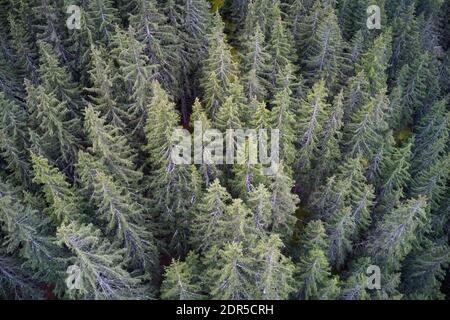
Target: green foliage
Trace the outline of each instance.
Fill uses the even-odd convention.
[[[450,36],[446,23],[450,5],[444,0],[338,0],[100,0],[84,1],[46,0],[0,0],[0,299],[245,299],[274,300],[297,299],[391,300],[404,299],[444,299],[448,297],[450,196],[449,179],[449,132]],[[381,8],[381,30],[367,29],[368,7],[375,4]],[[367,269],[373,265],[381,267],[381,289],[371,289],[368,283],[375,280]],[[234,164],[209,161],[220,143]],[[66,10],[71,3],[80,7],[81,29],[70,28],[75,16]],[[173,156],[185,155],[188,139],[191,162],[180,164]]]
[[[166,268],[165,273],[165,278],[163,282],[161,290],[162,289],[161,298],[167,300],[196,300],[201,299],[204,297],[198,293],[201,289],[199,285],[195,282],[193,271],[188,261],[183,261],[173,260],[171,264]]]
[[[78,210],[78,201],[77,196],[63,174],[56,168],[50,165],[47,159],[39,155],[32,153],[31,155],[34,175],[33,182],[42,185],[42,189],[49,207],[45,211],[53,220],[57,224],[74,219],[81,213]]]
[[[237,72],[236,62],[232,60],[231,49],[223,33],[224,25],[218,13],[216,13],[213,19],[213,24],[210,32],[208,36],[208,53],[205,59],[201,80],[201,86],[203,90],[203,100],[209,113],[212,118],[215,118],[216,112],[225,100],[231,84],[235,77]]]
[[[128,272],[122,268],[123,250],[119,250],[113,246],[106,240],[101,238],[99,230],[90,225],[85,225],[75,222],[59,226],[57,234],[58,242],[66,247],[73,253],[74,257],[69,260],[73,265],[79,268],[79,274],[80,288],[69,289],[68,293],[70,296],[88,299],[135,299],[148,297],[148,293],[145,293],[139,285],[140,280],[132,278]]]
[[[29,185],[30,180],[29,173],[30,168],[27,156],[27,140],[26,123],[28,116],[23,108],[22,108],[12,101],[8,100],[2,92],[0,92],[0,156],[7,161],[8,164],[5,168],[16,180],[26,186]]]
[[[134,150],[130,146],[122,131],[117,127],[111,124],[105,124],[105,120],[99,116],[99,112],[94,111],[93,107],[89,106],[85,110],[85,127],[87,131],[87,135],[92,145],[88,150],[93,154],[103,163],[111,176],[113,176],[120,181],[126,186],[136,185],[142,176],[141,172],[136,169],[133,161],[135,156]]]

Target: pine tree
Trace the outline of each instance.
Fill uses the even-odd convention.
[[[110,47],[112,39],[113,38],[115,25],[119,24],[119,13],[117,9],[113,6],[113,1],[109,0],[93,0],[95,1],[90,1],[86,9],[88,23],[93,25],[90,29],[94,30],[94,38],[99,41],[100,41],[105,45]]]
[[[243,247],[241,243],[232,242],[227,244],[224,249],[219,251],[219,261],[214,269],[209,270],[209,278],[213,280],[211,286],[211,295],[213,299],[230,300],[238,300],[251,299],[255,297],[257,293],[256,288],[252,280],[254,271],[252,268],[253,258],[244,254]]]
[[[68,294],[74,297],[81,297],[87,299],[111,299],[144,298],[148,297],[148,292],[143,292],[139,285],[139,280],[132,278],[128,272],[123,269],[121,262],[123,259],[123,250],[119,250],[110,244],[106,239],[102,239],[99,230],[90,225],[84,225],[77,222],[73,222],[59,226],[57,234],[58,242],[68,248],[75,256],[68,261],[79,269],[79,274],[75,277],[80,284],[79,288],[69,289]]]
[[[92,85],[91,87],[85,89],[89,92],[89,96],[95,109],[105,118],[107,122],[119,128],[126,129],[126,114],[117,101],[116,94],[114,94],[114,85],[115,79],[113,66],[107,57],[105,50],[101,47],[96,48],[93,45],[90,50],[91,69],[89,70],[89,74]]]
[[[198,249],[199,250],[203,250],[208,248],[215,244],[220,244],[222,233],[219,227],[220,221],[223,221],[226,210],[231,198],[226,189],[221,186],[219,180],[215,179],[209,186],[203,196],[197,204],[193,222],[191,226],[193,239],[192,239]]]
[[[444,297],[440,290],[441,283],[445,275],[445,269],[450,262],[450,253],[448,245],[429,241],[426,246],[419,250],[417,250],[406,259],[403,270],[404,276],[403,290],[409,299],[431,300],[444,299]]]
[[[70,111],[72,117],[78,114],[82,107],[79,97],[80,97],[80,92],[75,82],[73,82],[67,67],[61,67],[58,58],[49,44],[41,41],[39,44],[39,54],[40,58],[39,73],[42,79],[43,87],[46,93],[53,93],[58,100],[65,104]]]
[[[256,188],[249,193],[247,202],[248,206],[251,211],[254,225],[261,234],[265,234],[269,232],[269,227],[272,222],[271,212],[272,214],[271,195],[267,188],[263,184],[259,184]]]
[[[270,84],[275,85],[278,75],[289,65],[296,60],[293,56],[295,55],[292,45],[291,35],[285,23],[282,19],[279,5],[279,1],[275,1],[271,11],[271,18],[273,22],[269,24],[270,28],[270,38],[268,38],[268,53],[271,58]]]
[[[422,196],[416,199],[410,199],[396,207],[392,212],[385,214],[382,222],[377,227],[370,237],[367,252],[381,268],[386,268],[386,270],[394,270],[398,269],[400,264],[406,255],[411,251],[413,243],[417,239],[417,235],[420,229],[424,227],[426,216],[425,210],[426,202]]]
[[[78,166],[81,178],[84,184],[92,188],[92,195],[90,200],[95,204],[97,217],[106,223],[106,233],[114,236],[114,242],[126,249],[125,257],[130,259],[132,264],[143,271],[151,271],[157,264],[157,255],[155,246],[153,236],[149,228],[150,223],[146,220],[141,205],[134,201],[130,193],[102,171],[97,169],[89,162],[89,158],[81,156]]]
[[[201,288],[195,281],[192,268],[187,261],[172,260],[172,262],[165,270],[165,277],[162,286],[161,298],[166,300],[198,300],[205,298],[198,292],[201,292]]]
[[[260,262],[258,265],[258,275],[256,280],[259,291],[259,298],[266,300],[286,300],[294,289],[293,285],[294,281],[293,275],[295,267],[289,258],[285,257],[281,252],[283,244],[278,235],[272,235],[266,240],[264,239],[260,241],[255,249],[256,260]]]
[[[155,65],[149,64],[149,60],[144,51],[144,44],[138,41],[136,37],[136,30],[131,27],[126,31],[117,29],[112,39],[113,48],[112,53],[119,66],[119,78],[124,86],[123,99],[126,105],[125,109],[127,116],[127,127],[128,131],[134,134],[136,133],[140,134],[143,129],[146,115],[146,108],[149,98],[149,87],[148,82],[153,78],[155,70]]]
[[[290,167],[294,163],[295,157],[295,149],[294,145],[295,137],[295,116],[292,104],[292,92],[289,86],[285,86],[282,90],[277,92],[274,97],[272,104],[273,104],[269,120],[270,129],[279,129],[280,139],[279,153],[280,159],[286,164],[288,172]],[[290,74],[292,70],[288,67],[280,72],[283,74]]]
[[[283,239],[289,239],[292,234],[296,219],[295,215],[296,207],[300,200],[297,195],[290,192],[293,186],[293,181],[284,171],[283,165],[281,162],[275,170],[274,175],[269,177],[269,184],[268,188],[271,195],[272,215],[272,224],[270,230],[273,232],[281,234]]]
[[[449,137],[449,115],[446,109],[446,98],[433,104],[422,118],[416,127],[416,133],[413,148],[412,164],[411,167],[413,173],[416,174],[428,168],[441,156],[445,154],[447,148]]]
[[[340,81],[342,69],[345,64],[343,53],[343,41],[338,23],[337,22],[337,18],[332,8],[328,8],[325,14],[318,25],[305,54],[304,62],[306,79],[312,84],[320,80],[325,81],[327,88],[332,89]]]
[[[31,155],[33,166],[33,173],[34,175],[33,182],[42,185],[42,189],[47,203],[49,206],[44,211],[51,217],[54,222],[58,225],[66,221],[71,221],[81,214],[78,210],[78,198],[71,186],[66,180],[65,176],[54,167],[50,165],[47,159],[39,155],[32,153]]]
[[[4,168],[19,182],[20,182],[25,186],[29,185],[30,180],[29,173],[29,163],[27,158],[28,154],[26,149],[28,144],[27,140],[26,123],[28,116],[25,110],[12,101],[8,100],[2,92],[0,92],[0,156],[7,161],[8,165]]]
[[[234,61],[231,53],[231,49],[227,42],[223,32],[224,24],[219,14],[216,13],[213,20],[213,25],[210,33],[208,37],[208,53],[203,64],[203,67],[201,79],[201,86],[203,90],[203,100],[206,104],[206,107],[211,117],[214,119],[219,106],[223,103],[230,87],[231,82],[234,80],[237,73],[237,67]]]
[[[253,34],[248,40],[248,42],[244,44],[245,48],[242,65],[244,77],[243,81],[247,97],[250,99],[255,97],[260,101],[264,100],[267,94],[269,74],[271,70],[267,67],[271,59],[266,47],[264,35],[258,24],[257,24]]]
[[[155,81],[152,85],[153,96],[148,106],[148,117],[145,129],[147,143],[144,148],[149,155],[148,167],[151,174],[145,178],[145,189],[152,194],[151,204],[153,212],[157,215],[163,227],[162,232],[170,238],[170,247],[180,253],[184,252],[187,248],[188,242],[188,222],[190,209],[196,200],[195,191],[199,187],[191,185],[193,176],[198,184],[201,180],[195,166],[179,165],[174,163],[172,158],[173,136],[175,129],[179,129],[178,124],[180,120],[179,115],[164,89]]]
[[[59,101],[52,92],[47,92],[45,88],[41,86],[34,88],[28,82],[27,89],[27,103],[32,112],[31,117],[31,122],[37,126],[31,130],[37,137],[37,141],[34,141],[33,147],[43,153],[47,157],[52,160],[65,170],[70,169],[74,162],[79,143],[78,132],[79,124],[76,118],[72,118],[65,102]]]
[[[67,254],[55,245],[55,237],[48,232],[50,223],[49,219],[41,216],[37,211],[23,201],[19,195],[20,191],[13,187],[11,184],[0,181],[0,228],[6,235],[2,244],[4,246],[6,253],[16,254],[23,260],[22,267],[30,271],[34,278],[53,284],[55,287],[55,291],[60,291],[64,285],[62,282],[62,265],[59,259]]]
[[[311,163],[317,156],[319,152],[319,138],[322,133],[322,130],[330,113],[330,105],[326,103],[327,96],[327,92],[324,81],[317,82],[309,93],[305,101],[300,105],[299,109],[298,128],[299,128],[298,153],[297,160],[298,162],[297,166],[301,172],[305,171],[311,168]]]
[[[130,146],[126,138],[118,127],[109,124],[105,124],[105,120],[99,116],[99,112],[94,111],[93,107],[87,106],[85,113],[85,126],[88,137],[92,145],[89,149],[106,167],[109,174],[122,182],[124,186],[135,186],[142,176],[142,173],[136,169],[134,162],[135,152]]]

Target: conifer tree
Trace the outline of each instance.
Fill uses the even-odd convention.
[[[283,239],[288,239],[292,234],[296,219],[295,215],[296,207],[300,200],[297,195],[290,192],[293,186],[293,181],[284,171],[283,165],[281,162],[275,170],[274,174],[270,176],[268,189],[271,195],[272,215],[272,224],[270,230],[273,232],[281,234]]]
[[[267,47],[265,43],[264,34],[257,23],[253,34],[244,45],[245,45],[245,49],[243,59],[243,71],[244,77],[243,81],[247,97],[251,99],[255,97],[262,102],[267,94],[269,75],[271,71],[268,65],[271,61],[271,57],[267,51]]]
[[[269,227],[272,222],[272,215],[271,195],[267,188],[266,188],[264,184],[259,184],[256,188],[249,193],[247,202],[248,206],[252,213],[253,222],[256,228],[261,234],[265,234],[269,232]]]
[[[387,70],[392,53],[391,44],[391,31],[387,30],[375,39],[371,48],[366,52],[361,55],[360,63],[357,66],[356,71],[362,70],[366,76],[369,83],[368,93],[373,96],[385,88],[387,84]]]
[[[115,80],[113,67],[110,61],[106,57],[106,51],[101,47],[97,48],[92,46],[90,50],[91,69],[89,70],[89,74],[92,85],[91,87],[85,89],[89,92],[89,96],[95,109],[100,112],[101,115],[105,117],[106,121],[119,128],[126,129],[126,114],[117,101],[116,95],[114,93],[114,80]]]
[[[407,200],[406,202],[402,203],[391,212],[386,214],[383,219],[372,234],[368,245],[367,252],[381,268],[385,268],[392,271],[398,269],[401,263],[405,257],[411,250],[413,243],[417,239],[417,235],[424,226],[426,222],[426,212],[425,214],[426,200],[422,197],[418,197],[420,198]]]
[[[233,199],[231,204],[228,205],[223,216],[219,221],[219,230],[221,230],[221,235],[219,244],[222,243],[243,243],[246,247],[255,243],[256,230],[251,221],[251,213],[245,203],[240,199]]]
[[[132,133],[141,133],[145,124],[146,107],[149,97],[149,86],[148,82],[152,79],[155,71],[155,65],[149,64],[149,60],[144,51],[144,44],[138,41],[136,37],[136,30],[131,27],[126,31],[117,29],[112,39],[113,48],[112,53],[119,66],[119,77],[123,84],[125,91],[122,98],[127,106],[125,108],[127,116],[127,129]]]
[[[105,120],[99,116],[99,112],[94,111],[93,107],[87,106],[85,113],[85,126],[88,137],[92,145],[89,149],[106,167],[109,174],[122,182],[124,186],[131,186],[136,185],[139,180],[142,176],[141,172],[137,170],[133,161],[135,157],[135,153],[128,143],[127,140],[119,128],[109,124],[105,124]]]
[[[215,268],[210,270],[209,278],[212,279],[211,292],[212,299],[235,300],[240,300],[256,298],[257,290],[252,280],[254,271],[252,268],[253,262],[253,258],[244,254],[243,247],[241,243],[232,242],[227,244],[223,250],[220,250],[219,260]]]
[[[378,123],[375,122],[375,113],[376,101],[373,97],[359,110],[352,115],[350,121],[344,130],[344,141],[346,153],[350,156],[354,157],[362,154],[368,161],[372,157],[374,152],[382,141],[383,141],[377,129]]]
[[[193,271],[191,267],[187,261],[172,260],[172,263],[166,268],[165,273],[165,278],[163,282],[161,290],[162,290],[161,297],[162,299],[173,300],[198,300],[204,297],[199,293],[201,289],[198,283],[196,283],[194,278]]]
[[[69,290],[68,294],[75,297],[81,297],[87,299],[107,299],[148,298],[148,291],[143,291],[139,284],[140,281],[131,277],[129,273],[122,268],[121,263],[123,259],[123,251],[113,247],[106,239],[102,239],[99,230],[90,225],[84,225],[77,222],[72,222],[59,226],[57,234],[58,242],[68,248],[75,256],[69,259],[69,263],[77,267],[79,271],[77,278],[80,284],[80,288],[74,288]]]
[[[450,158],[448,155],[435,161],[435,163],[430,167],[419,172],[413,179],[411,189],[411,195],[415,197],[422,195],[427,196],[427,202],[432,212],[438,210],[445,196],[446,188],[447,190],[446,183],[448,180],[450,164]]]
[[[291,63],[296,60],[293,56],[295,53],[292,47],[291,35],[286,25],[281,16],[281,10],[279,6],[279,1],[275,1],[270,13],[273,22],[269,24],[270,28],[270,37],[268,40],[268,53],[271,58],[271,64],[270,81],[273,86],[276,82],[278,75]]]
[[[432,241],[428,241],[427,245],[411,254],[405,261],[403,271],[404,275],[403,292],[405,292],[408,298],[413,299],[428,300],[445,299],[440,290],[441,282],[445,275],[445,269],[450,262],[450,252],[448,246],[449,245],[437,243]]]
[[[151,203],[153,212],[158,215],[164,230],[164,234],[170,234],[170,246],[179,253],[185,252],[188,242],[188,214],[196,199],[194,190],[198,190],[198,186],[194,186],[190,183],[195,175],[197,184],[201,182],[197,169],[193,166],[175,164],[172,159],[173,139],[173,133],[179,126],[180,117],[169,97],[159,83],[155,81],[152,85],[153,96],[148,106],[148,117],[145,129],[147,143],[144,148],[149,155],[148,167],[151,173],[145,180],[147,191],[152,193]]]
[[[70,60],[69,54],[65,46],[65,27],[64,22],[67,20],[62,17],[65,10],[62,9],[62,3],[54,0],[42,0],[33,7],[33,13],[36,19],[33,26],[36,31],[38,40],[51,44],[52,48],[57,55],[64,63],[68,63]]]
[[[304,62],[306,79],[312,84],[320,80],[324,80],[328,89],[332,89],[339,81],[341,77],[341,71],[345,65],[343,53],[343,41],[337,19],[333,9],[329,7],[317,27],[317,29],[313,36],[305,53],[305,57]]]
[[[266,239],[260,241],[255,249],[256,260],[260,262],[258,266],[257,279],[256,279],[258,286],[260,298],[266,300],[284,300],[288,298],[290,294],[294,289],[293,285],[294,281],[293,274],[295,268],[290,259],[284,256],[281,251],[283,244],[278,235],[275,234]]]
[[[6,168],[11,176],[14,176],[16,180],[26,186],[29,185],[30,180],[29,173],[29,163],[27,157],[28,156],[26,148],[28,143],[27,140],[26,123],[28,116],[25,110],[12,101],[8,100],[2,92],[0,92],[0,156],[8,162]]]
[[[298,277],[300,282],[299,293],[299,298],[306,300],[312,299],[329,300],[336,299],[339,293],[338,283],[336,278],[331,278],[330,269],[327,259],[323,251],[317,250],[311,250],[299,263],[299,269],[305,271],[301,271]]]
[[[412,61],[400,70],[396,84],[401,91],[400,106],[400,115],[401,124],[405,126],[410,123],[417,123],[418,117],[426,112],[423,106],[431,105],[438,98],[440,87],[438,81],[437,66],[433,57],[429,53],[425,53],[418,56]]]
[[[239,110],[239,107],[235,100],[233,96],[229,95],[225,99],[223,103],[220,107],[216,114],[216,118],[215,123],[218,128],[223,131],[230,129],[239,129],[243,127],[241,122],[241,118],[242,110]]]
[[[387,159],[381,163],[381,178],[382,182],[379,194],[381,198],[382,197],[388,197],[393,191],[401,188],[406,185],[410,178],[409,168],[410,166],[411,148],[413,141],[411,140],[405,143],[401,148],[396,148],[392,153]]]
[[[446,103],[446,99],[435,102],[424,115],[416,127],[416,133],[413,147],[412,166],[412,172],[415,174],[428,168],[441,156],[446,153],[449,137],[449,115],[445,108]]]
[[[119,13],[117,9],[113,6],[113,1],[109,0],[93,0],[95,1],[90,1],[86,9],[88,23],[93,25],[90,29],[94,30],[94,39],[101,41],[105,45],[110,47],[114,31],[115,25],[119,24]]]
[[[202,128],[203,130],[210,129],[212,126],[211,121],[208,116],[208,114],[201,104],[200,99],[196,98],[192,107],[192,112],[190,116],[190,127],[194,130],[196,120],[197,121],[201,122]],[[215,164],[204,161],[198,167],[199,173],[203,178],[204,185],[207,187],[217,178],[222,174]],[[199,138],[194,138],[194,139],[199,139]],[[201,141],[202,137],[200,137]]]
[[[53,92],[49,92],[42,86],[35,88],[28,82],[27,89],[27,103],[32,112],[31,121],[37,126],[31,130],[37,135],[38,141],[34,141],[39,145],[32,146],[43,152],[45,156],[52,160],[65,170],[72,165],[73,165],[78,148],[79,140],[77,136],[78,132],[79,124],[76,118],[72,118],[65,102],[58,100]]]
[[[1,252],[0,257],[0,297],[3,299],[16,299],[20,300],[31,299],[42,299],[42,293],[37,284],[28,274],[28,270],[23,267],[21,260],[15,257],[9,256],[3,252]]]
[[[300,260],[297,266],[297,276],[299,284],[297,295],[298,299],[335,299],[339,295],[339,291],[337,279],[331,276],[330,267],[324,251],[327,247],[327,241],[324,227],[322,221],[318,220],[308,223],[304,231],[301,242],[301,253]]]
[[[344,110],[344,120],[347,124],[353,115],[366,105],[369,99],[369,84],[366,76],[364,72],[360,71],[353,77],[349,79],[347,84],[344,90],[344,104],[347,106]]]
[[[368,258],[363,258],[357,260],[352,267],[347,278],[344,282],[343,280],[341,298],[344,300],[370,300],[370,294],[367,289],[368,279],[366,271],[363,266],[371,264]]]
[[[129,17],[130,25],[135,31],[135,37],[143,47],[143,52],[148,59],[150,64],[154,67],[156,72],[154,77],[166,90],[171,89],[175,89],[177,84],[180,61],[179,41],[177,31],[177,26],[180,22],[171,20],[166,16],[156,0],[138,0],[136,3],[136,12]],[[169,10],[175,11],[174,3],[166,5]]]
[[[394,12],[393,20],[392,24],[393,32],[392,57],[391,62],[390,75],[391,79],[395,78],[403,66],[407,64],[412,63],[416,56],[420,47],[420,37],[419,24],[414,15],[415,13],[415,7],[414,3],[408,3],[408,1],[401,1]]]
[[[81,156],[78,166],[83,183],[88,186],[91,185],[92,191],[91,201],[95,204],[97,217],[106,223],[105,233],[114,235],[115,242],[126,249],[125,257],[130,259],[132,264],[142,271],[151,271],[156,265],[157,256],[153,236],[149,229],[150,223],[145,218],[143,210],[139,204],[135,202],[129,192],[102,171],[97,169],[89,162],[89,158]]]
[[[216,13],[213,19],[213,23],[211,31],[208,37],[208,53],[204,61],[201,79],[201,86],[203,90],[203,100],[210,115],[214,120],[216,112],[221,104],[223,103],[230,87],[231,82],[233,81],[237,72],[237,66],[231,54],[231,49],[227,42],[223,32],[224,24],[219,14]]]
[[[317,157],[319,150],[319,138],[322,133],[322,130],[330,113],[330,105],[326,103],[327,95],[327,91],[325,87],[325,81],[317,82],[309,93],[305,101],[299,106],[299,117],[298,121],[299,135],[298,146],[299,144],[297,160],[299,170],[304,171],[311,168],[311,162]]]
[[[318,142],[318,146],[319,154],[315,157],[317,162],[314,175],[315,175],[316,184],[322,182],[323,177],[327,176],[336,169],[339,160],[341,156],[341,152],[339,146],[342,136],[343,117],[344,113],[343,106],[343,90],[336,96],[329,114],[328,118],[323,126],[323,131]]]
[[[4,246],[6,253],[17,254],[23,260],[22,265],[23,267],[31,270],[32,277],[52,283],[56,287],[55,291],[60,291],[64,285],[62,282],[62,263],[58,260],[67,254],[55,245],[55,237],[48,232],[50,223],[49,219],[44,217],[29,205],[25,204],[19,195],[20,191],[13,187],[11,184],[0,181],[0,228],[6,235],[2,244]],[[28,282],[24,280],[24,286]]]
[[[54,53],[52,48],[48,43],[41,41],[39,45],[40,60],[39,71],[46,94],[52,92],[58,100],[65,104],[68,109],[70,110],[72,117],[78,113],[82,106],[79,98],[80,94],[77,85],[72,81],[71,76],[66,66],[61,67],[58,58]]]
[[[45,197],[45,199],[49,206],[45,211],[58,226],[65,221],[71,221],[81,214],[78,210],[79,200],[77,196],[63,174],[56,168],[50,165],[47,159],[39,155],[32,153],[31,155],[33,166],[33,171],[34,175],[33,182],[42,185],[42,189]]]
[[[295,153],[294,140],[295,142],[295,116],[292,104],[292,92],[288,85],[276,93],[272,102],[273,106],[270,114],[269,123],[271,129],[278,129],[280,134],[280,144],[279,151],[280,159],[287,165],[287,171],[289,171],[290,166],[294,163]],[[288,66],[282,73],[290,74],[291,70]]]
[[[194,220],[191,226],[192,229],[193,241],[198,249],[201,250],[211,247],[212,245],[221,243],[220,239],[222,235],[219,225],[220,221],[223,221],[226,210],[231,198],[226,189],[221,186],[219,180],[215,179],[209,186],[203,196],[203,198],[198,201],[194,215]]]
[[[19,5],[20,14],[14,15],[10,14],[8,18],[12,38],[11,43],[17,58],[17,64],[23,69],[24,77],[31,79],[34,84],[37,84],[38,79],[37,52],[33,42],[32,43],[32,38],[25,20],[27,11],[24,7],[25,1],[21,1]]]

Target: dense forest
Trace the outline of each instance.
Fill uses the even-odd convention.
[[[444,0],[21,0],[0,0],[0,297],[4,299],[274,299],[445,299],[450,297],[450,192],[449,183],[450,1]],[[175,164],[171,156],[175,144],[173,132],[181,127],[193,133],[196,120],[205,128],[221,130],[246,128],[279,130],[279,162],[273,174],[263,174],[263,165],[247,161],[243,164],[202,163]],[[379,7],[379,27],[369,27],[378,12],[367,10],[373,4]]]

